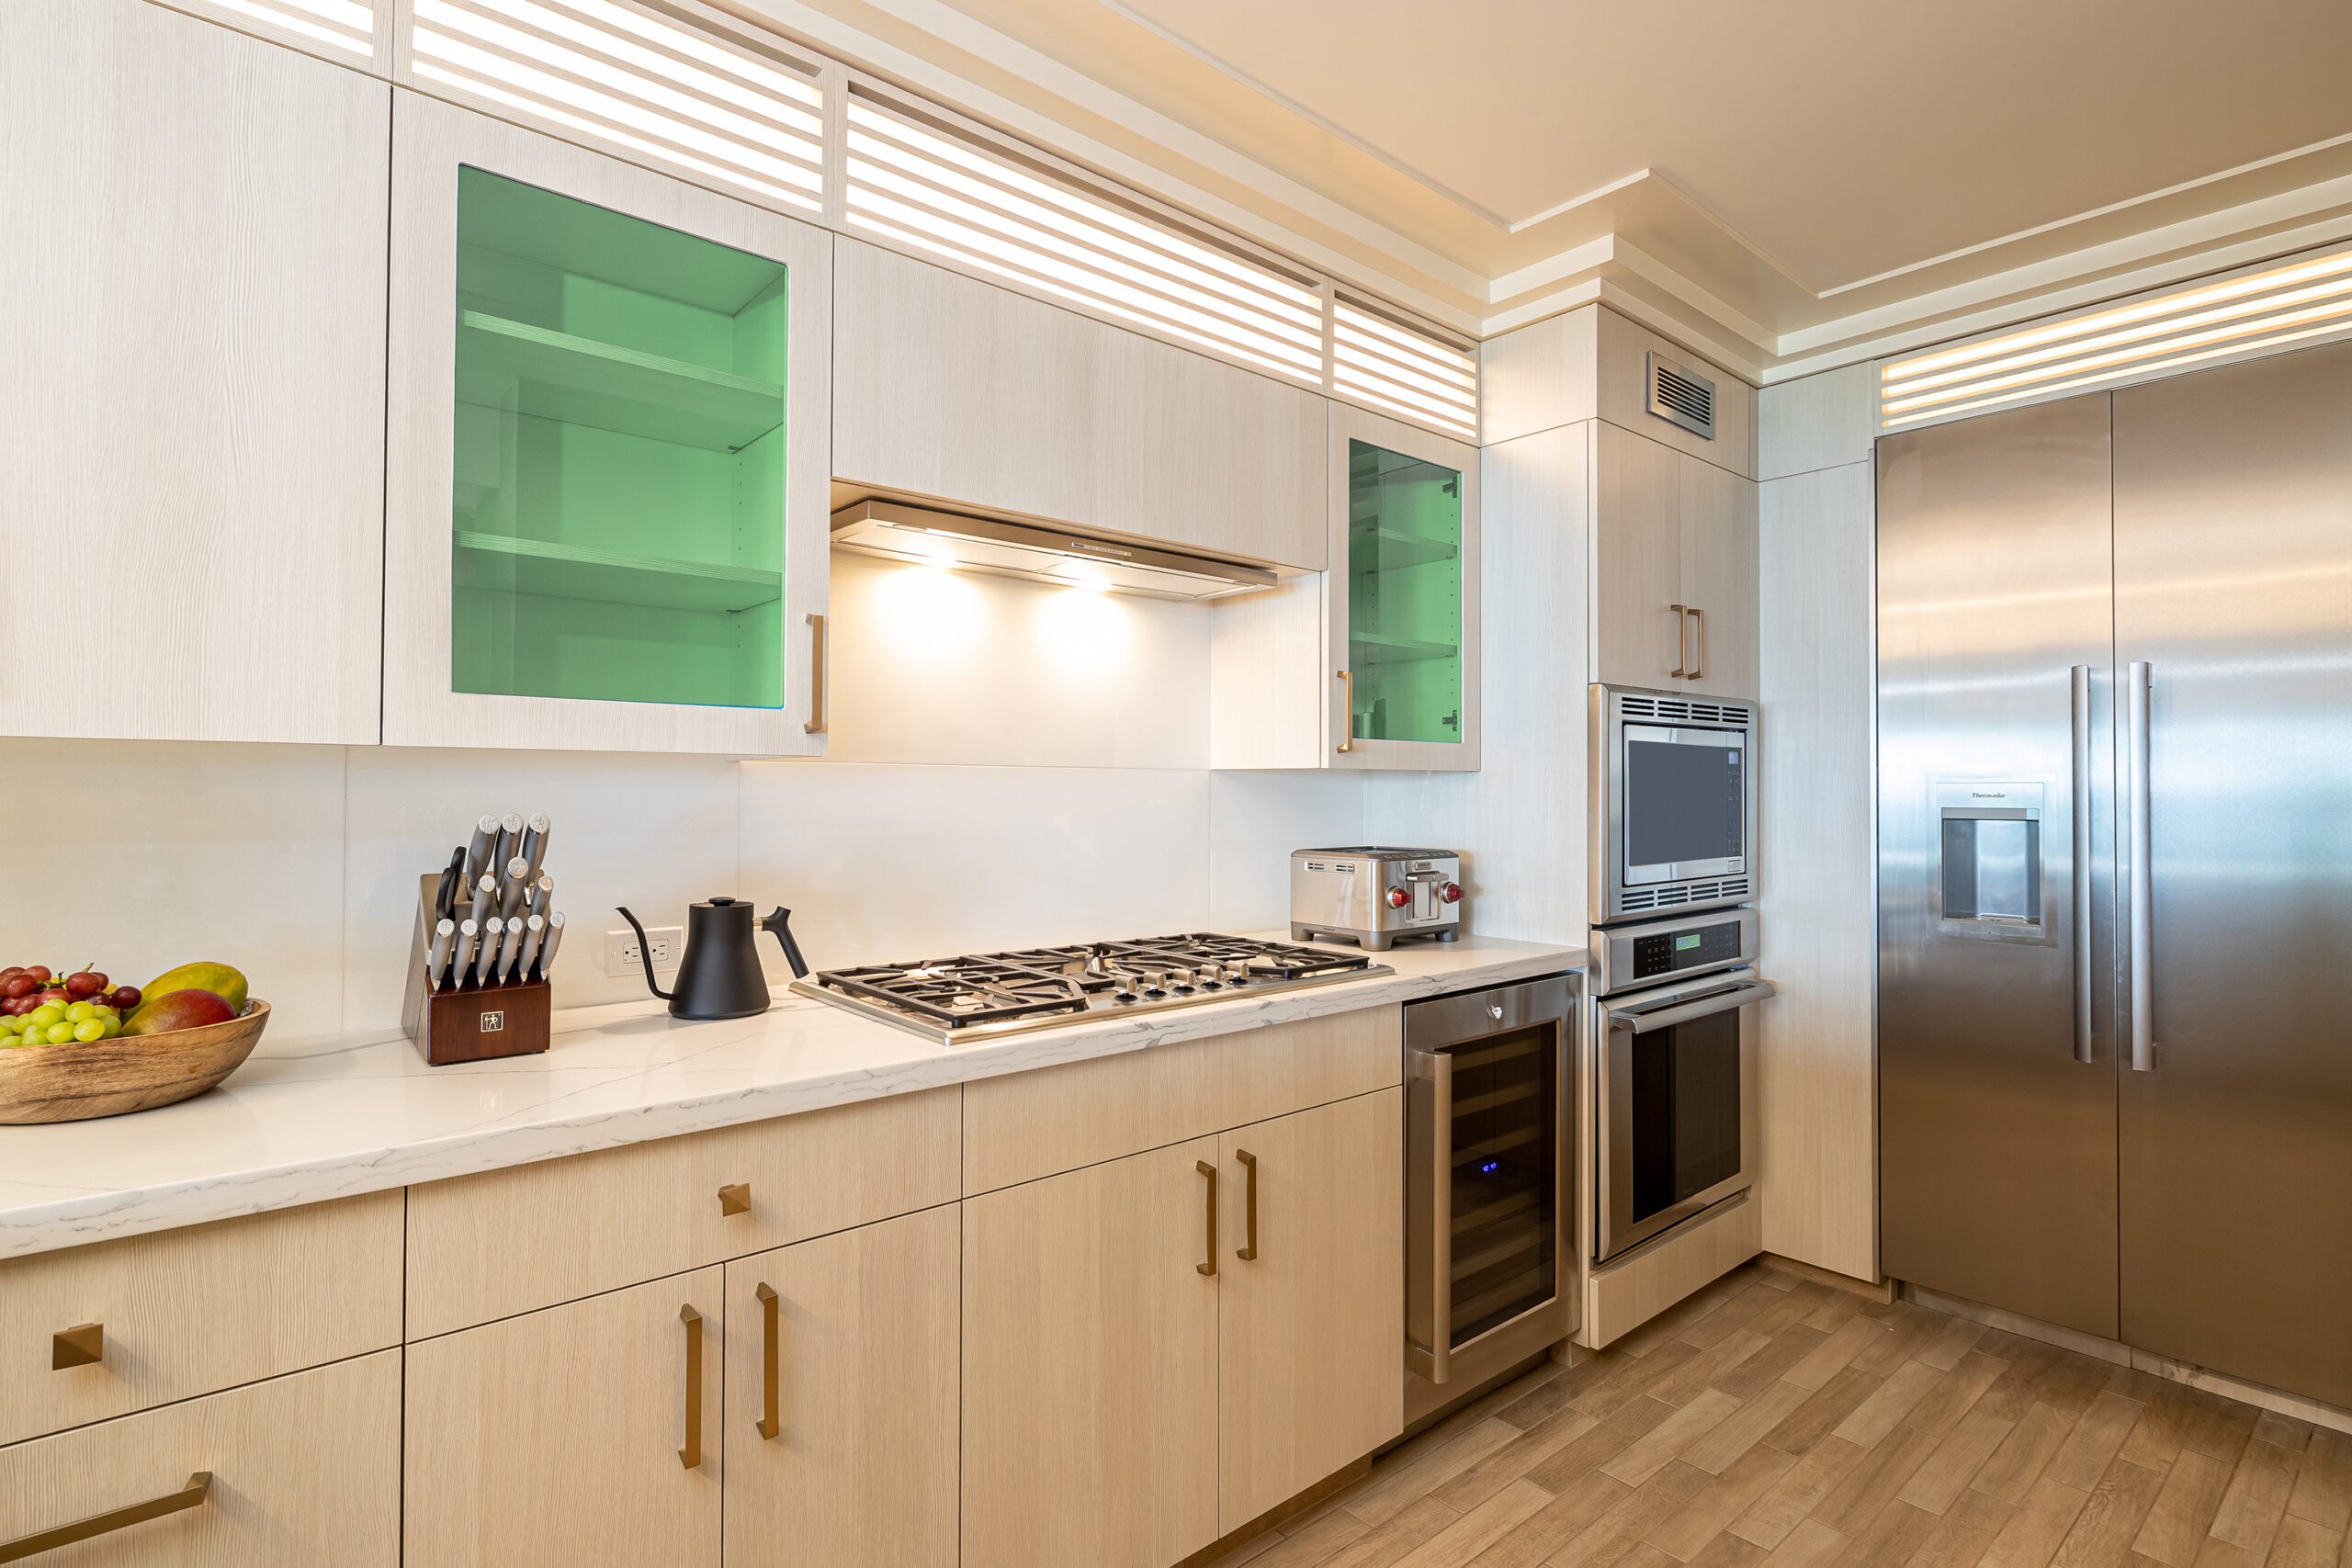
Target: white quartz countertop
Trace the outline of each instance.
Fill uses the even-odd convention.
[[[538,1055],[430,1067],[401,1034],[328,1038],[251,1059],[220,1088],[184,1103],[129,1116],[49,1125],[0,1127],[0,1257],[28,1254],[452,1177],[1258,1027],[1583,968],[1586,951],[1466,935],[1455,943],[1406,943],[1376,956],[1394,975],[1145,1013],[1115,1015],[952,1047],[780,989],[771,1011],[752,1019],[695,1023],[674,1021],[653,1001],[558,1013],[551,1050]]]

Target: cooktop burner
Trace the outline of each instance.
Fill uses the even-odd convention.
[[[1392,973],[1363,953],[1211,933],[1191,933],[1049,947],[819,972],[794,983],[792,989],[948,1043],[1067,1022],[1091,1014],[1154,1010]]]

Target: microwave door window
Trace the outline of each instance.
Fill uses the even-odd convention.
[[[1626,863],[1629,868],[1733,860],[1743,856],[1745,750],[1739,746],[1645,739],[1629,733],[1625,745],[1624,818]]]

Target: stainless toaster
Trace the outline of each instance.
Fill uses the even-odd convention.
[[[1293,940],[1349,939],[1372,951],[1385,951],[1399,937],[1430,936],[1450,942],[1460,935],[1464,893],[1460,881],[1460,855],[1454,851],[1385,847],[1352,847],[1295,850],[1290,860],[1290,928]]]

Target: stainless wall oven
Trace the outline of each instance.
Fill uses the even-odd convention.
[[[1605,1261],[1753,1185],[1757,1132],[1752,1064],[1745,1024],[1746,1009],[1776,994],[1776,987],[1754,973],[1755,914],[1734,909],[1596,931],[1592,1035],[1596,1139],[1594,1262]]]
[[[1591,816],[1589,919],[1596,926],[1666,909],[1711,908],[1748,902],[1757,895],[1757,706],[1751,702],[1595,684],[1589,691],[1589,798]]]
[[[1496,989],[1433,998],[1407,1006],[1406,1359],[1408,1426],[1569,1337],[1578,1325],[1576,1246],[1575,983],[1569,976],[1555,976]]]

